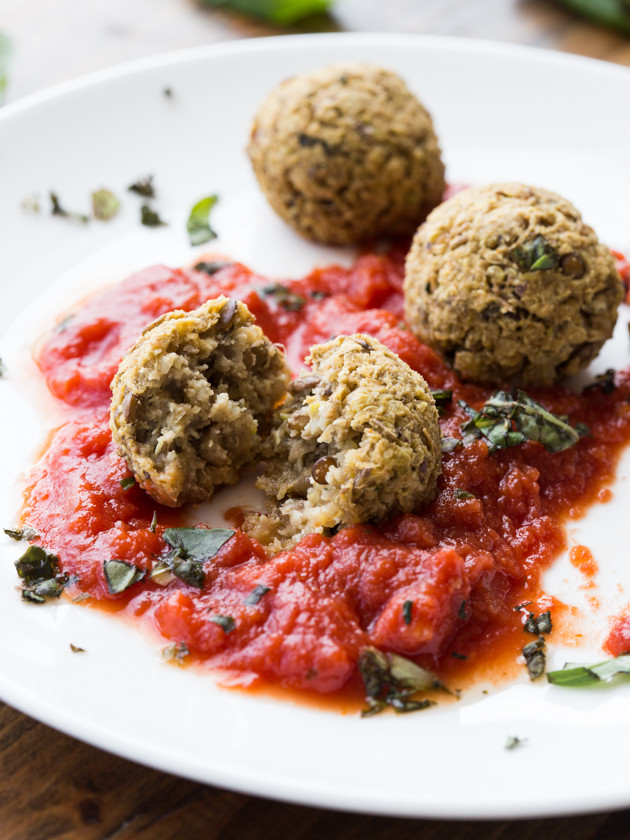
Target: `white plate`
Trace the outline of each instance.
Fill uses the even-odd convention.
[[[273,216],[257,189],[243,150],[253,112],[267,91],[285,76],[344,59],[368,60],[399,70],[433,113],[452,181],[524,180],[556,189],[575,202],[609,245],[630,251],[630,108],[630,71],[582,59],[479,42],[365,34],[256,40],[176,54],[91,76],[10,106],[0,114],[1,329],[18,316],[0,344],[10,374],[2,382],[0,524],[12,524],[19,502],[19,476],[55,419],[37,407],[23,376],[28,362],[24,350],[61,310],[89,290],[122,279],[132,270],[160,261],[176,265],[194,259],[183,227],[192,202],[213,191],[221,196],[212,221],[222,237],[215,246],[261,272],[290,277],[333,259],[349,261],[351,253],[304,244]],[[91,610],[67,604],[35,609],[19,601],[13,563],[21,548],[7,542],[0,545],[0,696],[12,705],[72,735],[135,760],[202,781],[297,802],[389,814],[456,818],[542,816],[630,805],[630,790],[625,757],[630,751],[630,685],[587,693],[519,682],[420,714],[363,719],[218,688],[208,675],[161,665],[158,654],[164,642]],[[569,653],[570,658],[597,656],[606,618],[627,599],[615,584],[630,585],[624,544],[630,462],[625,459],[612,503],[594,509],[583,523],[572,527],[572,539],[589,544],[600,564],[601,617],[591,616],[575,570],[562,558],[547,581],[550,588],[583,609],[583,626],[591,629],[590,647]],[[33,217],[19,208],[25,195],[55,189],[70,209],[87,209],[89,192],[104,185],[125,196],[123,213],[113,221],[81,227],[43,213]],[[159,210],[171,227],[150,231],[138,225],[138,203],[123,188],[148,172],[156,176]],[[629,364],[624,322],[614,344],[595,367]],[[503,749],[508,735],[528,739],[518,750]],[[554,648],[550,665],[561,666],[568,652]],[[87,654],[72,654],[69,642],[85,647]]]

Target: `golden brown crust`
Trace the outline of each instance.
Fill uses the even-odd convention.
[[[604,342],[611,336],[622,296],[621,284],[609,249],[600,244],[593,230],[583,222],[580,214],[567,200],[545,189],[510,183],[471,188],[458,194],[434,210],[416,234],[406,262],[405,293],[405,317],[418,338],[439,350],[465,379],[491,383],[513,382],[525,386],[546,386],[580,371],[595,357]]]
[[[306,533],[330,531],[340,526],[379,520],[395,512],[409,511],[433,498],[441,465],[441,443],[436,406],[424,379],[381,343],[366,334],[339,337],[310,350],[311,371],[291,384],[286,402],[276,411],[276,425],[267,443],[268,470],[256,483],[267,493],[271,506],[267,517],[250,517],[249,528],[261,541],[271,542],[273,551],[294,543]]]
[[[260,108],[252,128],[248,152],[261,187],[274,210],[300,234],[315,241],[336,244],[354,244],[381,234],[410,234],[440,200],[444,189],[444,168],[430,115],[395,73],[367,64],[349,63],[329,67],[286,80],[273,91]]]

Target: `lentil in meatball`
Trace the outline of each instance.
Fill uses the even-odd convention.
[[[612,334],[623,289],[611,254],[569,201],[548,190],[514,183],[468,188],[434,209],[417,233],[407,257],[405,281],[405,317],[418,338],[441,352],[463,378],[484,383],[511,382],[522,386],[548,386],[585,368]]]
[[[158,502],[172,507],[208,500],[217,486],[236,483],[242,470],[260,455],[263,435],[268,431],[273,407],[285,394],[290,375],[282,350],[267,339],[244,304],[224,296],[208,301],[193,312],[175,311],[166,314],[148,326],[123,360],[113,381],[110,423],[114,441],[139,484]]]
[[[410,234],[440,200],[444,189],[444,168],[430,115],[397,74],[379,67],[357,63],[345,63],[291,78],[276,87],[263,103],[254,120],[248,151],[258,182],[275,212],[305,238],[329,244],[353,244],[384,234]]]
[[[247,530],[274,550],[290,546],[309,532],[329,533],[341,526],[378,520],[397,512],[407,512],[433,499],[441,466],[441,440],[435,401],[424,379],[384,345],[368,335],[341,336],[312,348],[308,360],[312,370],[290,384],[287,400],[276,410],[276,422],[266,444],[267,470],[256,482],[269,498],[269,515],[248,516]]]

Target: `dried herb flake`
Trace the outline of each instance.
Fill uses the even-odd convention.
[[[415,699],[415,695],[423,691],[446,688],[435,675],[406,658],[396,654],[383,652],[371,647],[365,649],[359,657],[358,666],[365,688],[367,708],[362,711],[362,716],[370,716],[381,712],[389,707],[400,713],[422,710],[434,705],[434,701],[426,699]]]
[[[270,591],[270,587],[260,584],[259,583],[245,599],[245,604],[250,605],[255,605],[259,603],[262,597]]]
[[[112,191],[105,188],[92,192],[92,208],[94,217],[99,220],[104,221],[108,221],[115,217],[119,211],[121,204],[119,200]]]

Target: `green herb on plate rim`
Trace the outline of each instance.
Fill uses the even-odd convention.
[[[616,676],[625,675],[630,675],[630,653],[624,653],[614,658],[593,664],[566,663],[562,669],[547,672],[547,679],[549,683],[564,687],[587,687],[611,680]]]
[[[59,216],[78,223],[85,224],[89,223],[89,217],[84,214],[68,211],[61,206],[57,193],[51,192],[49,194],[51,205],[51,215]]]
[[[211,227],[209,221],[210,212],[218,200],[218,195],[210,195],[197,202],[191,209],[187,223],[187,230],[191,246],[197,246],[212,240],[217,237],[216,233]]]
[[[153,175],[149,175],[140,179],[128,186],[127,190],[145,198],[154,198],[156,193],[153,183]]]
[[[59,598],[65,586],[71,582],[70,578],[59,570],[59,557],[40,545],[30,545],[26,551],[15,563],[18,576],[22,579],[21,588],[23,600],[36,604],[43,604],[51,598]]]
[[[22,526],[24,527],[13,529],[3,529],[5,534],[15,541],[23,541],[21,540],[31,541],[39,538],[39,534],[36,529],[28,525]]]
[[[141,224],[147,227],[156,227],[167,226],[167,223],[161,219],[158,213],[151,208],[146,204],[141,205]]]

